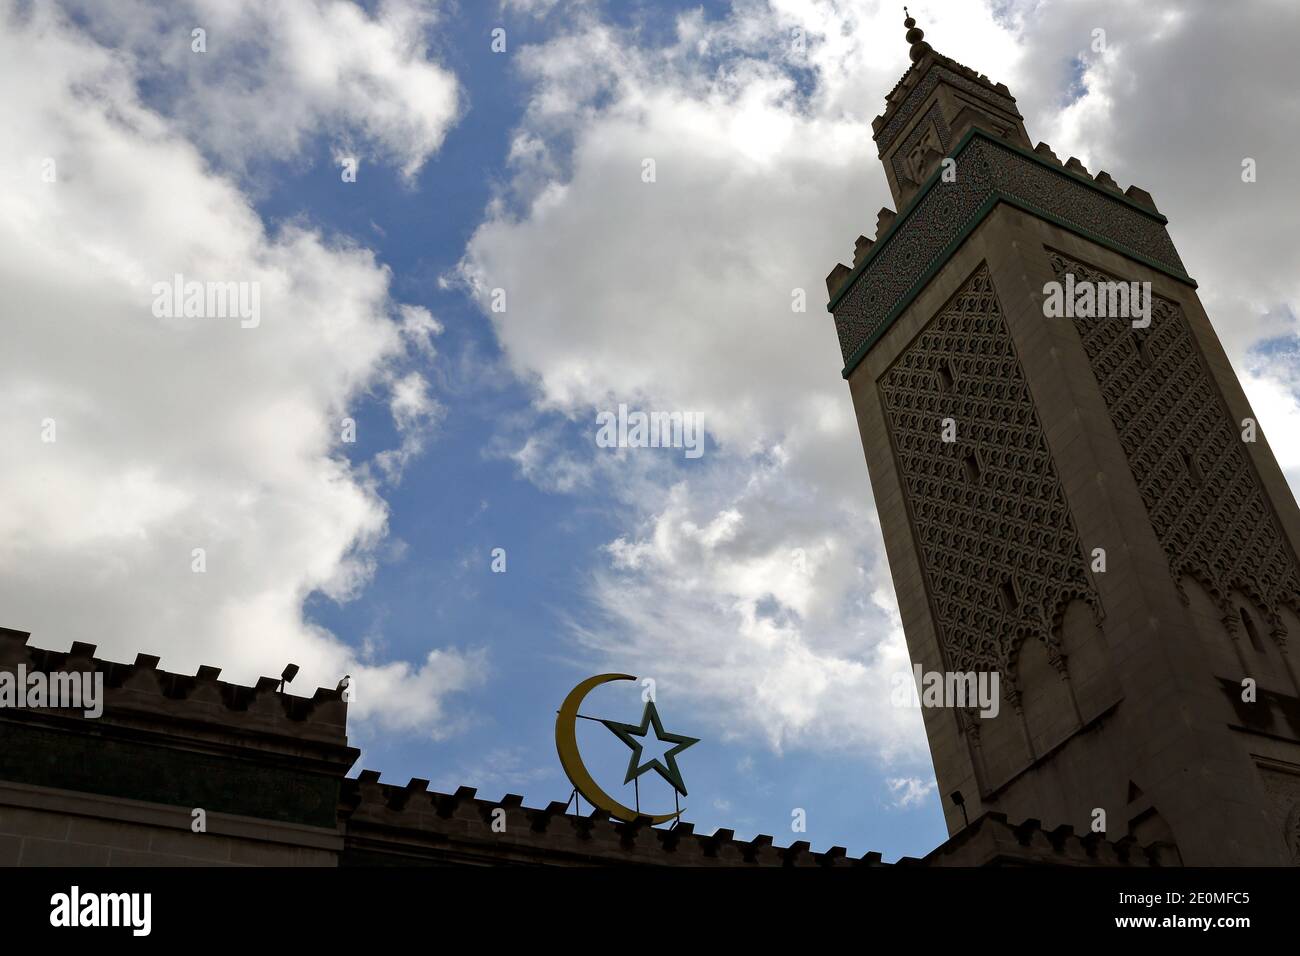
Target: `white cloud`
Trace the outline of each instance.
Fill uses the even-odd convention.
[[[667,47],[649,48],[638,33],[578,12],[570,32],[517,54],[530,90],[527,114],[511,141],[512,184],[491,204],[467,251],[460,274],[480,296],[496,286],[509,290],[510,312],[490,314],[510,368],[535,387],[538,410],[586,422],[592,411],[624,400],[637,407],[700,412],[710,428],[709,450],[700,469],[672,470],[651,451],[635,454],[591,448],[587,466],[539,439],[519,452],[522,473],[549,490],[605,488],[626,513],[626,532],[611,543],[590,590],[597,618],[574,627],[578,639],[615,667],[651,674],[697,699],[728,734],[760,733],[772,746],[855,747],[914,761],[925,747],[919,714],[888,709],[888,675],[907,668],[857,433],[830,317],[822,310],[824,277],[890,202],[869,124],[907,64],[900,14],[891,5],[815,0],[745,0],[720,21],[684,12]],[[1074,4],[934,2],[923,11],[923,28],[937,49],[1008,84],[1019,97],[1032,135],[1154,193],[1240,369],[1248,347],[1265,334],[1295,334],[1286,304],[1300,299],[1291,228],[1300,199],[1283,176],[1297,133],[1278,118],[1295,111],[1287,50],[1297,32],[1270,25],[1293,11],[1208,7],[1176,16],[1171,5]],[[1258,414],[1274,442],[1300,425],[1289,385],[1263,366],[1251,392],[1266,399]],[[1272,178],[1241,190],[1237,152],[1261,157]],[[1086,61],[1082,94],[1062,113],[1079,56]],[[1092,28],[1108,28],[1109,52],[1092,57]],[[806,289],[809,313],[791,313],[792,289]],[[792,574],[789,555],[802,548],[810,573]],[[641,181],[645,158],[655,159],[656,182]],[[808,39],[803,53],[791,46],[795,27]],[[1265,34],[1269,56],[1248,50]]]
[[[410,371],[389,381],[389,409],[401,441],[397,448],[384,450],[376,455],[375,461],[384,477],[391,482],[397,482],[408,463],[423,452],[428,438],[445,413],[443,405],[430,395],[428,383],[419,372]]]
[[[228,678],[247,682],[298,662],[298,692],[334,685],[345,672],[358,679],[358,715],[407,730],[438,725],[445,696],[482,678],[483,654],[439,648],[418,666],[366,657],[303,618],[303,600],[315,590],[340,600],[353,596],[369,576],[388,522],[378,485],[349,466],[339,444],[342,417],[367,394],[387,397],[402,436],[422,433],[437,409],[421,378],[405,369],[405,355],[438,330],[432,317],[391,302],[388,271],[364,248],[296,225],[268,233],[244,193],[212,168],[183,134],[188,129],[139,103],[137,61],[101,47],[43,3],[22,14],[0,4],[0,84],[24,94],[0,98],[0,120],[11,146],[0,159],[0,278],[5,345],[0,361],[0,599],[5,625],[31,630],[42,646],[97,642],[102,657],[131,660],[137,651],[157,653],[166,668],[186,672],[204,663],[224,666]],[[196,280],[259,283],[262,315],[257,328],[241,328],[237,318],[154,318],[151,285],[179,273]],[[405,104],[387,101],[382,87],[371,91],[379,117]],[[57,182],[41,181],[43,158],[56,161]],[[196,547],[205,551],[206,572],[192,571]],[[45,419],[55,421],[55,442],[41,441]]]
[[[417,668],[403,661],[363,665],[361,671],[350,684],[353,698],[351,713],[364,720],[368,718],[384,729],[419,734],[442,741],[466,728],[467,717],[452,717],[446,701],[448,695],[482,685],[487,672],[486,652],[481,649],[465,652],[454,649],[433,649]]]
[[[886,782],[892,796],[892,805],[897,809],[904,809],[921,804],[937,787],[935,780],[923,781],[915,776],[905,778],[889,778]]]
[[[910,669],[892,594],[877,580],[881,570],[857,543],[879,536],[868,514],[854,514],[815,496],[779,453],[760,462],[749,456],[724,456],[702,477],[678,481],[661,494],[653,474],[635,477],[639,464],[606,456],[595,460],[601,486],[617,489],[616,499],[629,507],[629,532],[608,544],[609,566],[594,573],[589,595],[594,611],[573,628],[577,640],[613,667],[656,679],[663,697],[687,694],[712,714],[725,737],[761,738],[776,752],[792,748],[869,751],[891,760],[916,761],[925,756],[915,711],[892,706],[889,693],[894,675]]]
[[[1242,384],[1253,409],[1261,422],[1271,449],[1293,489],[1300,488],[1300,442],[1295,438],[1300,432],[1300,402],[1296,390],[1295,365],[1278,367],[1267,365],[1241,373]]]
[[[549,13],[559,4],[560,0],[500,0],[500,7],[503,12],[511,11],[530,15],[534,17],[542,17]]]
[[[257,159],[313,159],[301,153],[309,137],[322,133],[335,139],[330,156],[373,157],[393,162],[410,178],[439,147],[459,112],[459,88],[453,73],[429,59],[426,33],[437,24],[437,6],[412,0],[383,0],[372,14],[351,0],[286,0],[270,4],[254,0],[174,0],[163,5],[144,0],[117,0],[109,5],[91,0],[68,0],[100,41],[129,53],[140,78],[163,86],[172,105],[169,112],[189,136],[230,167],[240,168]],[[206,52],[194,52],[192,30],[204,29]]]

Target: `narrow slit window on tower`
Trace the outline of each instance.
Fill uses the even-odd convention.
[[[1264,653],[1264,648],[1258,630],[1253,620],[1244,607],[1239,609],[1241,619],[1252,646],[1257,653]]]
[[[940,361],[938,368],[938,372],[940,388],[943,393],[948,394],[953,392],[955,384],[955,379],[949,362],[945,359]]]
[[[1014,583],[1011,579],[1004,579],[1001,583],[999,588],[1000,596],[1003,608],[1006,612],[1014,612],[1018,606],[1019,602]]]
[[[979,481],[981,471],[978,457],[975,451],[968,451],[964,457],[964,466],[967,478],[970,482],[975,483]]]
[[[1135,350],[1140,364],[1145,368],[1150,368],[1153,363],[1150,348],[1149,336],[1147,330],[1133,330],[1132,335]]]
[[[1194,456],[1189,453],[1186,449],[1182,449],[1181,455],[1184,466],[1194,486],[1199,487],[1203,481],[1203,476]]]

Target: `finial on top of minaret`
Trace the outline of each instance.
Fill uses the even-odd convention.
[[[916,21],[910,15],[905,5],[905,17],[904,26],[908,28],[905,38],[910,45],[909,56],[913,63],[917,62],[933,48],[924,40],[924,33],[921,29],[916,27]]]

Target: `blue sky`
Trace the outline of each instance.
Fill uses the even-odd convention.
[[[586,577],[622,526],[609,515],[618,503],[603,496],[547,493],[525,479],[515,464],[493,452],[491,440],[501,420],[530,415],[533,393],[523,382],[490,369],[499,359],[498,342],[480,307],[461,288],[439,289],[437,278],[453,273],[497,183],[509,176],[503,159],[526,100],[509,56],[490,52],[490,30],[507,22],[509,44],[533,42],[547,30],[525,18],[504,19],[488,5],[466,5],[446,19],[445,30],[477,42],[446,43],[447,63],[464,85],[468,111],[412,185],[388,168],[363,167],[357,183],[341,186],[338,167],[323,163],[304,171],[286,163],[273,170],[274,187],[256,206],[268,223],[305,216],[327,230],[358,237],[393,271],[393,291],[403,301],[425,306],[443,323],[438,360],[423,369],[450,410],[428,451],[408,467],[399,486],[388,492],[391,536],[407,545],[400,561],[382,564],[362,594],[343,604],[316,595],[307,603],[308,616],[338,635],[382,634],[388,653],[417,658],[434,642],[488,648],[492,674],[480,690],[458,696],[453,708],[466,723],[465,730],[439,741],[366,734],[361,765],[382,770],[387,781],[424,776],[443,788],[477,785],[485,798],[515,791],[535,805],[568,798],[569,788],[554,754],[553,713],[570,686],[598,668],[567,640],[568,618],[584,616]],[[704,740],[679,759],[691,794],[688,818],[704,831],[727,825],[743,836],[775,832],[783,843],[806,838],[816,846],[845,845],[855,852],[917,853],[942,840],[942,824],[931,793],[923,806],[900,810],[868,755],[778,755],[752,740],[719,741],[695,706],[666,692],[659,702],[668,731],[697,732]],[[581,740],[592,765],[611,789],[622,780],[628,749],[602,727],[584,724]],[[350,455],[360,463],[394,440],[388,410],[376,401],[358,409],[358,442]],[[595,695],[583,711],[634,722],[641,714],[640,688],[616,685]],[[672,5],[658,3],[648,12],[617,4],[616,19],[652,25],[640,35],[646,43],[662,42]],[[551,441],[579,444],[592,441],[591,422],[550,415]],[[669,807],[672,793],[655,777],[645,777],[643,795]],[[794,807],[808,811],[808,833],[789,837]],[[507,550],[507,573],[491,573],[491,551],[498,546]],[[315,152],[328,155],[329,143],[322,138]],[[724,5],[713,4],[709,16],[724,14]]]
[[[702,738],[680,758],[696,829],[921,856],[945,837],[919,713],[891,706],[892,678],[910,667],[832,322],[824,310],[824,277],[890,202],[869,126],[907,64],[900,9],[874,0],[682,3],[537,0],[473,3],[224,0],[0,2],[0,79],[27,92],[0,105],[16,149],[1,159],[0,221],[7,347],[0,359],[0,496],[0,624],[27,629],[42,647],[91,640],[109,660],[150,652],[180,673],[208,663],[244,684],[298,662],[297,694],[355,675],[350,731],[365,769],[544,804],[570,795],[551,740],[555,708],[582,677],[614,671],[655,678],[665,729]],[[1284,6],[1242,14],[1105,0],[1068,5],[940,0],[912,7],[935,48],[1011,86],[1033,139],[1153,192],[1293,487],[1300,479],[1296,382],[1294,129],[1266,120],[1295,108],[1273,68],[1287,62],[1297,14]],[[262,324],[150,315],[149,287],[175,275],[261,283]],[[706,453],[596,446],[596,414],[619,406],[700,415]],[[603,728],[583,721],[581,743],[600,781],[617,790],[628,749]],[[583,712],[633,723],[642,713],[638,687],[614,683],[595,692]],[[1259,159],[1260,181],[1242,185],[1239,153]],[[1191,142],[1211,113],[1220,125],[1210,146]],[[645,804],[672,802],[660,782],[646,780]],[[340,158],[359,157],[357,182],[342,181]],[[356,419],[356,443],[340,441],[342,418]],[[58,421],[58,443],[40,440],[44,421]],[[491,572],[494,548],[506,549],[506,573]],[[490,310],[494,288],[507,291],[506,312]],[[194,26],[206,29],[207,51],[191,49]],[[490,49],[496,27],[506,29],[506,52]]]

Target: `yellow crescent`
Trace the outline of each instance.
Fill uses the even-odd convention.
[[[631,823],[638,817],[637,811],[621,804],[602,790],[587,770],[581,758],[576,738],[576,723],[579,708],[588,694],[599,685],[618,680],[636,680],[635,676],[623,674],[605,674],[587,678],[570,691],[557,714],[555,732],[557,751],[563,768],[578,792],[594,806],[606,811],[613,817]],[[675,812],[652,816],[647,814],[652,824],[659,824],[679,816],[685,808]]]

